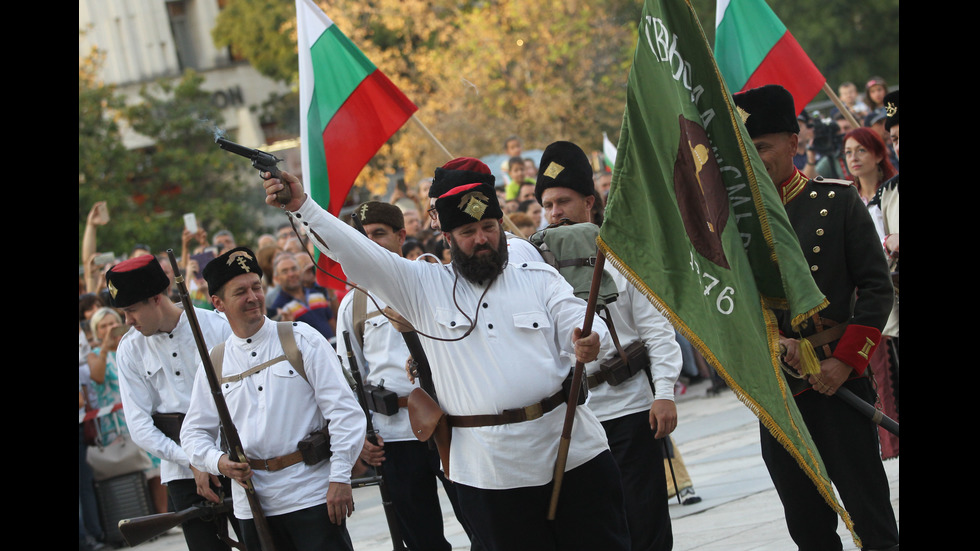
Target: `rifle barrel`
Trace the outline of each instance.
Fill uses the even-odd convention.
[[[168,249],[168,254],[182,303],[197,346],[215,403],[216,409],[229,446],[229,455],[237,462],[248,463],[237,429],[233,422],[222,392],[198,321],[176,258],[172,249]],[[263,551],[276,551],[268,524],[251,480],[247,480],[246,495]]]
[[[357,387],[357,396],[367,419],[367,439],[374,445],[378,445],[377,434],[374,429],[363,381],[353,349],[348,331],[344,331],[343,336],[347,350],[347,354],[353,378]],[[393,544],[396,550],[405,550],[404,544],[400,532],[399,522],[385,481],[383,465],[377,465],[374,470],[378,473],[378,484],[382,499],[383,506]]]
[[[203,518],[226,514],[232,510],[232,503],[231,498],[226,498],[218,504],[205,502],[180,511],[149,515],[119,520],[118,525],[119,531],[128,545],[133,547],[151,539],[187,521],[199,518]]]

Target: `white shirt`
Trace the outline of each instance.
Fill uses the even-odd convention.
[[[331,459],[311,466],[301,462],[278,471],[253,470],[252,481],[263,510],[268,515],[279,515],[325,503],[329,482],[350,483],[350,471],[363,445],[366,423],[364,415],[340,367],[335,351],[320,333],[307,324],[298,322],[292,326],[301,353],[308,382],[285,359],[241,380],[221,384],[221,390],[246,455],[249,459],[271,459],[294,452],[300,440],[329,422]],[[219,417],[206,375],[202,368],[195,379],[191,401],[181,432],[181,443],[192,464],[212,474],[219,474],[218,460],[225,453],[215,445],[219,422]],[[283,354],[275,322],[266,318],[261,328],[248,339],[231,334],[226,341],[221,373],[223,378],[241,373]],[[235,517],[252,518],[245,491],[237,483],[232,485]]]
[[[528,240],[517,236],[509,232],[505,232],[508,249],[508,261],[518,265],[527,262],[542,262],[543,258],[537,248]]]
[[[615,281],[618,292],[617,300],[608,306],[614,328],[622,348],[638,340],[642,340],[646,347],[651,366],[651,373],[657,399],[674,400],[674,385],[681,371],[683,360],[680,347],[676,341],[673,327],[648,299],[617,270],[606,265],[605,271]],[[590,390],[589,406],[602,422],[649,409],[654,399],[650,384],[650,379],[644,371],[616,386],[603,383]],[[609,361],[619,354],[614,347],[609,353],[586,365],[586,372],[590,375],[598,371],[601,363]]]
[[[308,224],[323,240],[351,279],[381,298],[416,327],[432,369],[433,381],[442,410],[451,415],[496,414],[503,410],[528,406],[556,393],[571,370],[562,353],[573,355],[572,332],[583,324],[586,305],[557,271],[543,262],[509,263],[481,299],[484,289],[456,276],[451,265],[409,261],[379,246],[308,199],[295,214],[301,223]],[[504,489],[547,484],[552,478],[566,406],[562,405],[537,419],[504,425],[469,428],[453,427],[448,477],[460,483],[484,489]],[[608,449],[605,434],[594,414],[587,407],[577,407],[566,468],[573,469]],[[592,324],[605,352],[612,345],[604,324],[599,319]],[[435,341],[425,335],[457,340],[475,323],[472,333],[461,340]]]
[[[171,480],[193,478],[187,456],[179,445],[154,426],[151,415],[155,413],[186,413],[190,402],[192,384],[201,362],[200,355],[186,312],[181,312],[178,323],[170,334],[161,332],[148,337],[131,328],[120,340],[116,355],[121,398],[129,431],[134,441],[140,448],[161,459],[161,481],[165,484]],[[195,313],[205,344],[209,348],[232,334],[225,316],[213,311],[195,308]]]
[[[363,382],[367,385],[379,386],[383,383],[385,389],[393,391],[400,397],[405,397],[420,384],[410,382],[405,367],[410,354],[402,334],[395,329],[388,318],[378,312],[378,306],[384,310],[385,304],[376,297],[366,300],[366,319],[363,325],[363,349],[358,341],[353,325],[353,297],[360,292],[353,289],[346,293],[339,306],[337,320],[338,352],[343,366],[352,372],[346,341],[343,336],[345,331],[349,332],[354,357]],[[386,442],[416,440],[411,428],[407,408],[399,408],[394,416],[373,412],[372,421],[374,428]]]

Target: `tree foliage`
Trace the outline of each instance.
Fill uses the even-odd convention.
[[[248,224],[261,204],[261,193],[247,188],[236,175],[250,167],[245,159],[233,156],[214,145],[214,134],[221,125],[220,112],[210,103],[210,95],[201,89],[202,76],[190,71],[175,81],[162,80],[142,89],[138,102],[127,106],[114,89],[98,83],[94,77],[98,54],[80,60],[79,99],[79,235],[81,239],[89,210],[98,201],[107,201],[111,222],[98,228],[97,243],[99,251],[125,255],[137,243],[147,244],[156,253],[172,247],[179,255],[184,213],[194,212],[200,226],[213,233],[220,229],[228,229],[241,238],[254,231]],[[128,150],[123,146],[119,131],[122,122],[134,131],[153,140],[153,145],[143,149]]]

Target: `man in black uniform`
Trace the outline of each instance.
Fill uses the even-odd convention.
[[[809,340],[820,362],[820,373],[803,378],[787,377],[797,404],[846,509],[864,549],[899,549],[898,528],[890,502],[888,481],[879,456],[877,426],[833,394],[842,386],[873,405],[877,397],[865,368],[880,340],[881,332],[891,308],[893,291],[882,247],[870,215],[851,182],[818,178],[810,180],[793,165],[799,130],[792,95],[779,85],[768,85],[734,95],[734,101],[771,179],[776,185],[817,285],[831,303],[796,334],[784,312],[778,312],[786,363],[799,367],[803,351],[799,339]],[[826,550],[843,549],[837,530],[837,516],[793,457],[762,427],[762,453],[785,510],[789,532],[801,550]]]

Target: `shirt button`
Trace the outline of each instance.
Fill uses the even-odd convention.
[[[263,389],[262,385],[261,387],[260,385],[258,388],[259,391],[262,391]]]
[[[174,335],[172,334],[168,334],[168,337],[172,339],[173,337],[174,339]]]
[[[255,357],[257,354],[254,350],[251,354],[252,357]]]
[[[484,308],[488,308],[488,304],[487,303],[483,303],[482,306]]]
[[[491,323],[492,324],[488,324],[488,329],[493,329],[493,324]]]
[[[180,375],[180,371],[179,370],[175,372],[175,375],[179,376]]]
[[[539,323],[535,322],[531,325],[535,328],[537,328]]]
[[[251,343],[253,341],[250,338],[246,340],[247,343]]]
[[[175,352],[173,353],[172,354],[173,357],[177,357],[177,352]]]
[[[450,322],[450,326],[455,327],[456,323],[457,322],[454,321]]]

